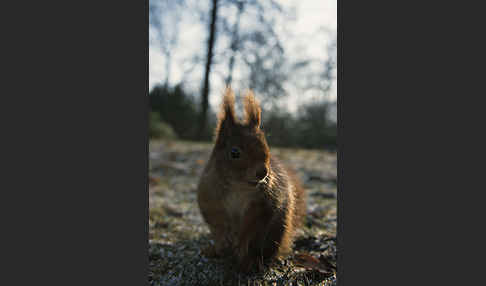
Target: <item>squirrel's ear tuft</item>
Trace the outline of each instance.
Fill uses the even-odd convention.
[[[236,120],[234,108],[235,97],[233,92],[230,87],[227,87],[224,93],[220,111],[218,115],[218,124],[216,130],[216,135],[226,130],[230,130],[233,125],[235,124]]]
[[[254,127],[258,127],[260,126],[261,116],[261,109],[252,91],[249,90],[246,94],[245,98],[244,99],[244,104],[246,116],[246,122],[249,126]]]

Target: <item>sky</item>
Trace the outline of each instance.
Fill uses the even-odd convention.
[[[296,9],[296,21],[291,25],[287,25],[287,29],[293,34],[298,36],[298,44],[295,37],[285,42],[285,36],[281,37],[286,53],[298,59],[301,54],[317,58],[328,58],[324,48],[330,39],[325,37],[315,38],[315,32],[322,28],[327,29],[335,38],[337,34],[337,0],[277,0],[282,6],[287,7],[294,5]],[[179,42],[173,56],[170,78],[170,84],[176,84],[181,80],[191,65],[183,61],[198,52],[205,52],[205,44],[207,40],[207,32],[203,25],[193,25],[196,15],[188,13],[183,15],[180,24]],[[158,48],[151,43],[149,47],[149,89],[165,80],[165,66],[164,57]],[[215,67],[215,72],[211,77],[212,84],[209,101],[213,108],[217,108],[220,102],[220,94],[224,87],[224,83],[217,74],[219,68]],[[313,93],[301,94],[289,88],[289,96],[284,104],[293,112],[298,104],[313,99]],[[194,80],[188,81],[189,85],[184,86],[198,93],[200,89],[204,66],[200,65],[193,70]],[[335,82],[330,93],[330,99],[335,99],[337,95],[337,90]],[[151,30],[149,36],[154,36]]]

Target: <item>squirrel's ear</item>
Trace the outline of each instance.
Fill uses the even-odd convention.
[[[221,109],[218,115],[218,125],[216,131],[217,134],[227,131],[231,130],[231,127],[235,124],[236,120],[234,108],[235,97],[233,92],[230,87],[227,87],[224,94],[223,99],[221,106]]]
[[[258,127],[260,126],[261,116],[261,109],[252,92],[248,91],[244,99],[244,104],[246,116],[246,121],[249,126],[254,127]]]

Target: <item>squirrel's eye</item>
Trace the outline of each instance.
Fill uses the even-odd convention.
[[[240,157],[240,152],[238,148],[233,147],[231,150],[231,153],[230,154],[232,159],[236,159]]]

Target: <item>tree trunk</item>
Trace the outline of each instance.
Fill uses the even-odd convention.
[[[210,89],[210,80],[209,80],[211,69],[213,55],[213,51],[216,38],[216,25],[218,4],[218,0],[212,0],[211,22],[209,28],[209,34],[207,55],[207,59],[205,69],[205,73],[203,86],[201,98],[201,110],[199,124],[199,129],[197,133],[197,139],[203,139],[206,133],[207,125],[208,97]]]
[[[237,5],[238,11],[236,21],[233,27],[231,48],[232,52],[228,67],[228,75],[225,82],[227,86],[231,85],[232,81],[232,76],[234,67],[234,63],[237,50],[238,51],[240,42],[239,35],[239,27],[241,15],[243,11],[244,6],[244,2],[238,2]]]

